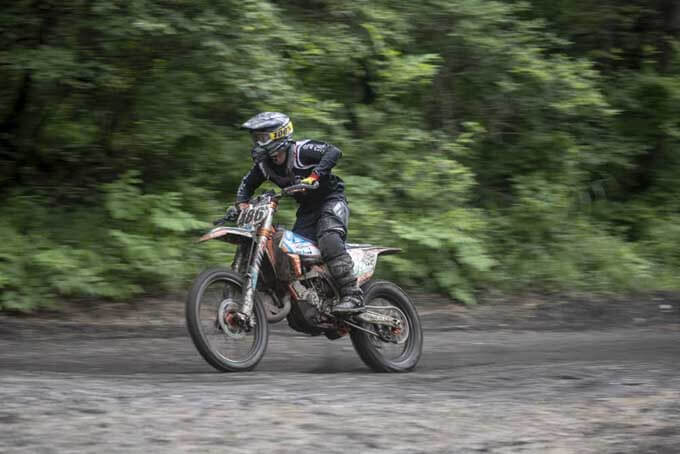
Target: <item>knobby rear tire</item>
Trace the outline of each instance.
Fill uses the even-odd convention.
[[[403,290],[395,284],[388,281],[376,280],[371,280],[361,287],[364,293],[364,301],[365,305],[371,305],[371,300],[377,298],[383,298],[400,309],[408,320],[410,333],[406,343],[405,349],[401,356],[394,361],[385,358],[371,340],[372,335],[358,330],[352,330],[350,335],[353,346],[364,363],[376,372],[407,372],[413,370],[417,364],[422,353],[423,343],[423,334],[420,319],[414,304]],[[365,326],[370,329],[370,324]]]
[[[213,283],[217,281],[226,281],[239,287],[243,293],[244,280],[243,276],[227,268],[210,268],[200,274],[195,280],[187,297],[185,309],[187,328],[194,344],[201,355],[208,363],[218,370],[224,372],[239,372],[251,370],[257,365],[262,358],[267,348],[269,330],[265,311],[258,299],[254,300],[253,312],[257,323],[254,328],[255,346],[244,360],[237,361],[229,360],[212,349],[201,328],[201,322],[199,314],[201,298],[205,290]]]

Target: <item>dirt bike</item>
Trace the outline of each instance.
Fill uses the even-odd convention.
[[[269,324],[281,321],[285,318],[292,329],[314,336],[322,334],[332,340],[348,335],[360,358],[373,370],[383,372],[404,372],[412,370],[418,362],[422,353],[423,335],[420,321],[415,305],[401,288],[391,282],[371,279],[379,256],[401,252],[398,248],[381,247],[365,244],[346,244],[354,263],[354,272],[363,291],[365,311],[352,315],[334,316],[330,309],[340,298],[338,287],[323,262],[320,251],[315,243],[288,230],[274,226],[273,219],[282,197],[319,187],[315,185],[296,184],[278,192],[268,191],[250,200],[247,210],[230,209],[225,217],[215,222],[216,227],[202,236],[198,241],[219,240],[237,245],[231,268],[219,267],[205,270],[195,280],[186,300],[186,321],[193,343],[206,361],[220,371],[244,371],[253,369],[263,357],[268,343]],[[235,226],[223,225],[235,221]]]

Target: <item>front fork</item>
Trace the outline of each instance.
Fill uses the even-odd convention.
[[[247,320],[251,328],[256,323],[252,316],[255,294],[261,265],[268,243],[273,236],[274,230],[272,227],[272,215],[275,207],[271,206],[270,212],[262,226],[257,230],[256,242],[251,262],[246,277],[246,289],[243,298],[243,304],[240,312],[245,320]]]

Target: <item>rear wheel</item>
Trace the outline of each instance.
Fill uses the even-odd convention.
[[[370,310],[399,319],[401,323],[401,329],[396,329],[383,325],[364,323],[363,327],[379,335],[374,335],[357,329],[351,330],[351,339],[355,349],[364,363],[376,372],[406,372],[412,370],[417,364],[422,353],[423,337],[421,323],[414,304],[403,290],[391,282],[377,280],[366,283],[362,288],[364,292],[364,304],[375,308]]]
[[[255,326],[247,326],[235,315],[241,310],[244,280],[241,275],[225,268],[213,268],[205,271],[197,277],[188,295],[185,308],[187,327],[196,348],[206,361],[220,371],[246,371],[254,368],[262,358],[266,350],[268,339],[268,325],[265,312],[259,300],[255,299],[252,316]]]

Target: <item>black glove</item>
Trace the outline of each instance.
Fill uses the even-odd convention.
[[[224,224],[228,222],[233,222],[237,220],[241,210],[233,206],[228,208],[224,217],[214,220],[213,223],[216,227]]]
[[[227,209],[226,214],[224,219],[227,221],[231,221],[232,222],[237,220],[239,216],[240,212],[240,210],[236,207],[232,206]]]

